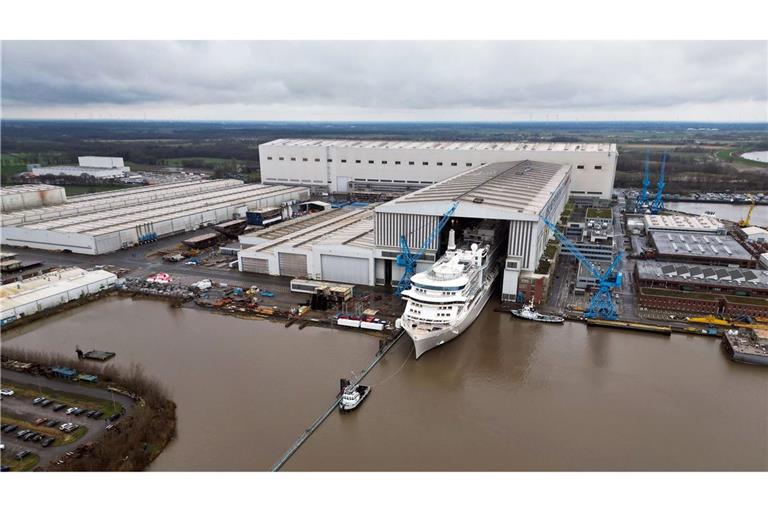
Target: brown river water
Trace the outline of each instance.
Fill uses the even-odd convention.
[[[492,311],[492,302],[468,331],[452,342],[414,361],[408,338],[403,338],[365,380],[374,387],[370,397],[352,414],[333,413],[283,469],[289,470],[768,470],[768,369],[730,363],[716,339],[677,335],[670,337],[593,328],[574,323],[556,326],[524,322]],[[160,302],[111,297],[4,334],[3,345],[73,354],[75,346],[116,351],[115,364],[138,362],[167,386],[178,406],[178,437],[149,469],[156,470],[266,470],[272,465],[310,423],[326,409],[336,394],[339,378],[368,365],[378,346],[375,338],[352,332],[310,327],[302,330],[267,321],[243,320],[192,309],[173,309]]]

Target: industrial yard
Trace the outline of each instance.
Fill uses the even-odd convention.
[[[612,194],[617,153],[611,144],[562,145],[357,142],[282,139],[265,145],[261,153],[263,184],[248,184],[236,179],[204,180],[198,179],[69,197],[59,187],[25,185],[3,188],[3,285],[0,293],[3,331],[51,320],[111,297],[162,301],[177,309],[283,326],[289,336],[306,336],[306,327],[362,335],[377,347],[359,383],[404,338],[400,323],[407,303],[399,294],[414,274],[427,273],[454,244],[452,232],[465,239],[482,228],[500,233],[499,278],[493,283],[492,304],[484,314],[506,319],[525,303],[589,328],[669,336],[692,335],[723,340],[724,353],[740,363],[765,364],[764,332],[768,321],[768,271],[760,265],[768,250],[764,231],[756,226],[665,210],[662,193]],[[326,411],[272,467],[281,469],[329,416]],[[104,354],[120,362],[123,348],[105,341],[83,347],[92,359]],[[403,173],[413,179],[399,180],[397,165],[406,166],[419,162]],[[321,181],[315,163],[333,165]],[[370,176],[391,176],[384,185]],[[656,188],[664,188],[663,174]]]

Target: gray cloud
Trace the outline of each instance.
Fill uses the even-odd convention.
[[[206,42],[19,42],[2,44],[2,104],[6,117],[57,117],[70,115],[142,115],[161,118],[320,119],[500,119],[549,113],[565,118],[696,118],[704,120],[766,120],[768,97],[768,48],[765,42]]]

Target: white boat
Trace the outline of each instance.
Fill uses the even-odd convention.
[[[530,303],[526,304],[520,309],[511,311],[511,314],[519,318],[534,321],[549,323],[564,323],[564,318],[559,316],[542,314],[536,311],[532,299]]]
[[[493,290],[493,285],[499,273],[499,262],[498,233],[483,222],[479,227],[465,231],[464,240],[476,240],[467,248],[456,248],[454,229],[450,231],[447,252],[427,271],[415,274],[411,279],[411,287],[401,294],[407,301],[403,315],[396,321],[396,326],[404,329],[413,341],[417,359],[426,352],[455,338],[471,325],[488,301]],[[482,248],[476,242],[485,242]]]
[[[371,390],[371,386],[357,385],[358,386],[349,385],[344,388],[339,406],[340,412],[346,412],[357,408],[366,397],[367,397]]]

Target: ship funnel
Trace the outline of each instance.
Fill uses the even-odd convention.
[[[447,250],[451,251],[456,250],[455,236],[455,232],[453,228],[449,230],[449,234],[448,245]]]

